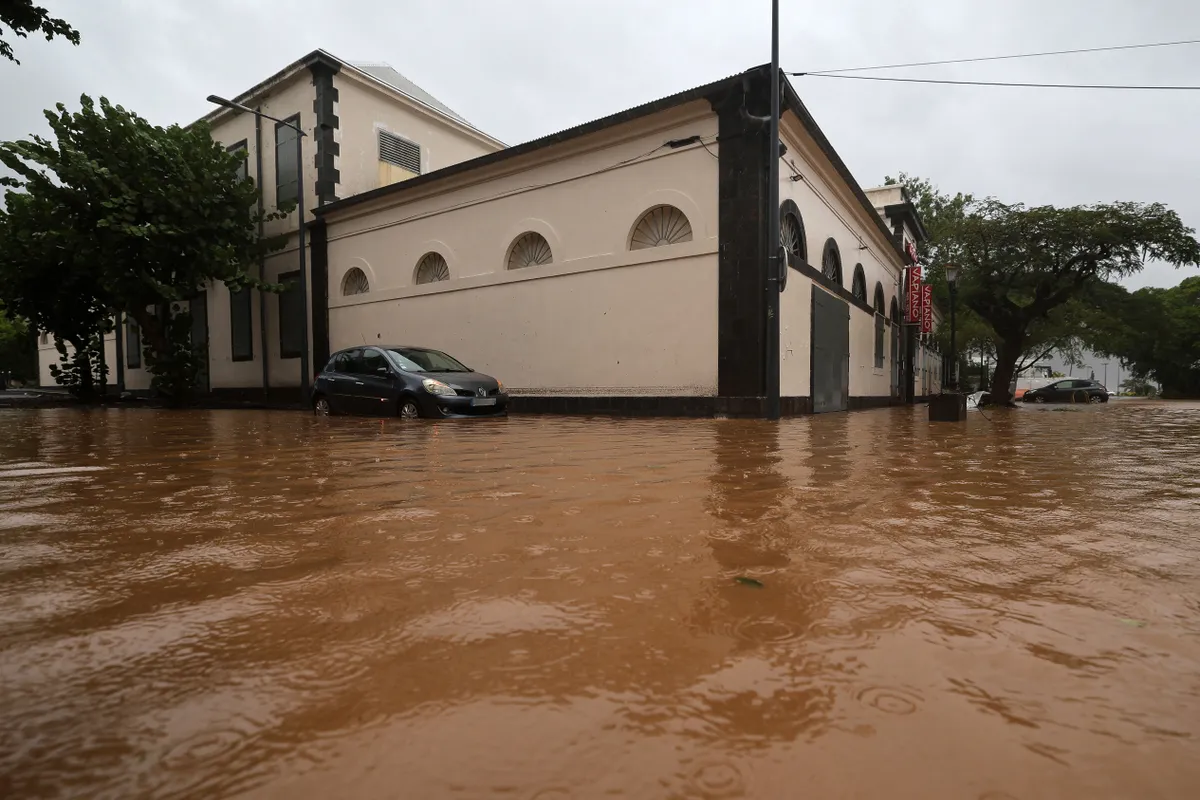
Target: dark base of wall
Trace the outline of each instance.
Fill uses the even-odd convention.
[[[301,396],[300,387],[273,387],[265,392],[260,388],[215,388],[205,395],[197,397],[196,404],[202,407],[218,408],[227,407],[269,408],[294,408],[307,407],[307,400]]]
[[[889,396],[851,396],[848,400],[848,410],[859,410],[881,408],[904,405],[903,399]]]
[[[508,409],[514,414],[610,415],[615,416],[647,416],[709,418],[716,417],[759,418],[764,415],[765,399],[761,397],[693,397],[617,396],[512,396]],[[783,397],[780,404],[782,416],[795,416],[811,413],[811,399],[807,397]]]

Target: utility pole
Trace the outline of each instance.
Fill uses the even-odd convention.
[[[780,400],[779,336],[780,332],[780,285],[781,269],[787,268],[780,258],[779,167],[780,82],[779,47],[779,0],[772,0],[772,52],[770,81],[771,103],[767,150],[768,168],[768,204],[767,267],[766,385],[765,418],[776,421],[781,417]]]

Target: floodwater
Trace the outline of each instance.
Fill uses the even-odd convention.
[[[516,800],[731,798],[1200,798],[1200,405],[1115,403],[1103,406],[973,413],[967,424],[929,426],[920,407],[765,422],[527,418],[420,424],[360,419],[322,420],[292,412],[0,411],[0,796],[8,798],[509,798]]]

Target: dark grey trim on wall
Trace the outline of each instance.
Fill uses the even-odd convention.
[[[327,227],[324,219],[319,218],[309,223],[308,230],[310,253],[311,296],[313,364],[314,372],[324,366],[330,358],[329,327],[329,281]]]
[[[850,396],[848,403],[848,410],[859,410],[890,407],[903,404],[898,399],[890,396]]]
[[[534,396],[518,395],[510,398],[509,409],[512,414],[529,414],[684,417],[700,418],[727,417],[761,418],[763,414],[764,397],[628,396]],[[782,397],[781,412],[784,416],[797,416],[811,413],[811,399],[807,397]]]
[[[747,117],[769,109],[769,82],[765,73],[752,75],[708,99],[718,117],[718,315],[717,390],[721,398],[764,398],[766,383],[765,343],[767,302],[767,264],[764,241],[767,193],[767,149],[765,128]]]
[[[869,314],[874,314],[873,308],[864,300],[857,299],[851,290],[845,288],[825,276],[823,272],[807,262],[800,262],[792,265],[792,268],[830,292],[849,303],[852,307]]]
[[[340,146],[336,139],[335,134],[339,126],[339,119],[334,112],[340,94],[334,83],[334,76],[341,67],[320,60],[308,67],[313,75],[315,124],[314,139],[316,145],[315,168],[315,191],[318,207],[337,201],[336,188],[340,180],[340,172],[336,166],[336,157],[340,155]]]

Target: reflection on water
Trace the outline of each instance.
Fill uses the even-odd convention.
[[[444,797],[579,798],[886,797],[891,798],[1196,797],[1200,770],[1200,407],[1114,403],[1102,408],[1019,411],[931,429],[919,408],[835,415],[781,422],[519,418],[430,425],[251,412],[1,411],[0,470],[0,797]]]

